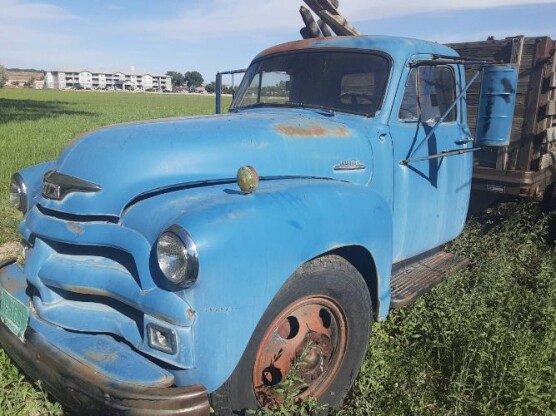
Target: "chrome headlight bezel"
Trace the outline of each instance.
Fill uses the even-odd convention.
[[[10,184],[9,191],[9,197],[10,201],[14,207],[23,213],[27,212],[27,188],[24,181],[22,177],[19,173],[15,173],[12,177]]]
[[[158,266],[161,272],[170,283],[183,288],[187,288],[195,284],[198,276],[199,266],[197,247],[189,233],[184,229],[177,225],[173,225],[160,234],[157,244],[156,251]],[[177,270],[173,270],[172,263],[169,259],[173,256],[178,262],[182,262],[183,266],[179,267]],[[169,240],[174,245],[173,250],[169,249]]]

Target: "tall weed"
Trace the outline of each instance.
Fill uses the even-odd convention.
[[[470,267],[451,276],[434,290],[411,307],[393,312],[386,322],[375,325],[368,355],[353,388],[339,413],[345,415],[509,415],[546,415],[556,413],[556,252],[546,241],[549,217],[539,212],[535,203],[505,203],[482,217],[470,220],[462,236],[449,246],[451,251],[468,256],[473,262]]]

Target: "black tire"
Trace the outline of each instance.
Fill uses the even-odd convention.
[[[556,210],[556,183],[553,183],[545,189],[543,197],[541,203],[541,209],[545,212],[551,212]]]
[[[217,415],[243,415],[247,409],[257,409],[260,405],[255,394],[254,371],[261,365],[255,362],[265,344],[261,344],[263,338],[267,340],[266,334],[276,326],[277,319],[281,319],[289,308],[302,302],[309,302],[314,299],[323,299],[330,304],[332,309],[342,313],[340,329],[336,328],[338,334],[345,325],[344,335],[343,354],[334,352],[335,358],[333,371],[325,371],[317,376],[319,394],[316,398],[319,403],[325,404],[331,408],[336,408],[344,398],[354,381],[366,352],[369,340],[372,317],[372,305],[368,288],[361,274],[348,262],[338,255],[329,255],[314,259],[301,267],[284,285],[272,301],[258,324],[239,363],[230,377],[222,386],[210,395],[211,404]],[[336,374],[332,378],[328,374]],[[319,358],[322,364],[322,354]]]

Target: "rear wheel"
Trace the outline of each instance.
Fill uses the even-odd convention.
[[[271,406],[281,402],[281,389],[285,380],[293,381],[296,398],[300,400],[310,396],[333,408],[338,406],[352,384],[366,351],[372,317],[372,306],[367,286],[362,276],[349,262],[339,256],[331,255],[318,258],[304,265],[287,281],[268,307],[258,325],[238,365],[226,383],[211,395],[212,405],[218,415],[241,414],[246,410],[264,406]]]

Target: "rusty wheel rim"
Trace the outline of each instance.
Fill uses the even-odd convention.
[[[318,399],[327,390],[337,374],[344,357],[346,348],[347,325],[345,316],[340,307],[331,299],[324,297],[304,297],[291,304],[276,317],[263,336],[256,355],[253,372],[253,387],[258,401],[263,407],[282,402],[282,395],[276,392],[276,387],[290,374],[298,382],[296,398],[301,400],[305,397],[310,396]]]

